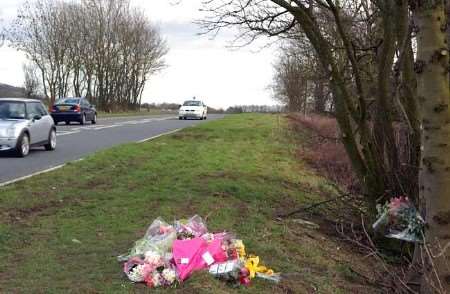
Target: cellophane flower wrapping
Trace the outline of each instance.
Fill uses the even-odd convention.
[[[209,273],[216,278],[226,282],[234,286],[239,286],[241,283],[241,269],[245,268],[243,262],[237,259],[233,259],[225,262],[219,263],[212,265],[209,269]]]
[[[174,226],[177,233],[177,238],[180,239],[191,239],[195,238],[200,237],[208,233],[208,231],[207,227],[205,223],[201,217],[197,215],[194,216],[187,220],[181,220],[175,221],[175,222]]]
[[[164,254],[168,252],[171,252],[173,241],[177,238],[177,234],[174,227],[170,225],[158,217],[149,227],[144,237],[136,241],[134,247],[126,254],[117,257],[119,261],[126,261],[130,258],[134,256],[139,256],[144,254],[149,251],[159,252],[160,254]]]
[[[175,221],[172,226],[159,218],[151,224],[143,238],[139,239],[128,253],[118,257],[118,261],[124,261],[123,270],[129,280],[135,283],[146,283],[148,287],[169,287],[185,280],[196,271],[207,269],[213,276],[234,286],[248,286],[253,278],[257,277],[277,282],[280,280],[280,275],[259,264],[259,257],[246,254],[246,249],[242,240],[227,232],[215,233],[208,232],[206,224],[200,216],[196,215],[189,219]]]
[[[423,232],[425,221],[415,207],[411,202],[408,197],[403,197],[393,198],[388,202],[386,204],[377,206],[378,214],[378,219],[373,225],[373,229],[379,231],[383,231],[386,237],[402,240],[409,242],[423,242]]]

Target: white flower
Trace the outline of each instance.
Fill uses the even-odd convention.
[[[140,282],[144,281],[143,273],[144,265],[138,265],[130,271],[127,275],[130,280],[134,282]]]
[[[146,262],[152,265],[156,266],[160,266],[162,263],[162,256],[158,253],[154,251],[150,250],[145,253],[145,262]]]
[[[172,269],[164,269],[162,273],[162,277],[169,283],[171,284],[175,281],[176,277],[176,274],[174,270]]]
[[[153,276],[152,277],[153,286],[156,287],[157,287],[161,286],[160,279],[160,274],[158,272],[154,272]]]

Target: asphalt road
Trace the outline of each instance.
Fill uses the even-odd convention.
[[[198,120],[179,120],[174,116],[154,115],[156,116],[111,118],[99,119],[96,125],[87,124],[83,126],[73,123],[68,126],[61,124],[57,126],[57,148],[53,151],[47,151],[42,147],[32,149],[29,155],[25,158],[15,158],[10,154],[0,152],[0,185],[56,167],[68,162],[80,159],[99,150],[104,149],[120,144],[131,142],[138,142],[147,139],[179,129],[199,124],[205,122]],[[220,119],[224,115],[209,115],[208,120]]]

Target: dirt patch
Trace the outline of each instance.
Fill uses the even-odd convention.
[[[177,133],[172,135],[171,137],[174,139],[178,140],[195,139],[207,139],[208,137],[206,134],[202,133],[195,133],[187,132],[183,132],[181,133]]]
[[[71,200],[70,202],[66,200],[54,200],[47,202],[38,204],[34,206],[25,208],[15,208],[7,210],[2,214],[6,217],[7,221],[11,223],[21,223],[25,222],[30,219],[41,216],[47,216],[55,214],[57,210],[69,204],[69,202],[72,206],[75,202],[76,205],[77,200]]]
[[[224,179],[222,178],[236,180],[240,178],[238,174],[236,172],[222,171],[215,171],[217,172],[205,173],[202,174],[198,177],[201,179],[207,181],[210,179]]]
[[[280,195],[280,196],[276,201],[276,205],[274,205],[274,214],[276,217],[280,215],[282,215],[290,211],[299,205],[299,202],[291,197],[287,195]]]
[[[113,177],[101,178],[96,177],[96,178],[88,180],[85,184],[81,186],[81,188],[91,190],[105,190],[110,189],[112,184],[113,184]]]
[[[215,197],[220,198],[224,198],[224,199],[232,197],[233,196],[229,193],[224,191],[217,191],[219,192],[214,192],[212,195]]]

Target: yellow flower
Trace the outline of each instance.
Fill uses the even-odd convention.
[[[245,245],[244,245],[242,240],[235,240],[234,244],[234,248],[235,247],[240,259],[243,259],[246,255],[245,249]]]
[[[252,255],[248,257],[246,261],[245,266],[248,270],[251,278],[255,278],[255,277],[257,273],[263,273],[269,275],[273,275],[273,270],[267,268],[267,267],[260,265],[262,266],[259,265],[260,259],[258,256],[254,256]]]

